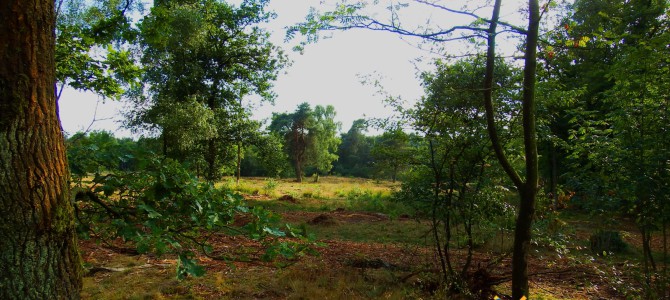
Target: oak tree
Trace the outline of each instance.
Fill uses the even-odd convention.
[[[54,1],[47,0],[37,1],[10,0],[0,3],[0,40],[4,41],[0,49],[0,213],[2,217],[0,221],[0,299],[78,299],[81,286],[81,265],[77,247],[72,201],[69,194],[68,173],[63,136],[58,115],[54,85],[55,81],[54,51],[55,47],[55,20]]]

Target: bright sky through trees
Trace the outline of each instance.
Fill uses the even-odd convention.
[[[272,35],[272,41],[283,48],[294,64],[283,70],[276,81],[274,90],[278,96],[274,106],[264,102],[259,108],[258,102],[250,98],[245,102],[254,104],[253,118],[262,120],[270,117],[273,112],[288,112],[304,101],[314,105],[333,105],[337,113],[336,120],[342,122],[342,132],[348,130],[354,120],[365,117],[387,117],[392,111],[383,105],[384,96],[378,93],[379,89],[371,84],[361,84],[362,78],[378,79],[388,95],[401,96],[404,101],[415,102],[423,93],[416,75],[418,71],[430,69],[431,57],[437,57],[426,50],[419,50],[415,44],[417,40],[402,40],[395,34],[357,30],[333,33],[332,37],[307,46],[303,54],[291,50],[298,42],[299,38],[285,43],[285,28],[303,20],[311,7],[322,7],[324,1],[284,1],[274,0],[269,7],[277,13],[277,18],[266,25]],[[83,93],[67,88],[64,92],[59,104],[63,129],[69,134],[86,129],[94,118],[97,104],[97,121],[91,128],[116,131],[117,135],[126,136],[131,133],[119,129],[123,102],[107,101],[97,101],[98,96],[88,93]],[[409,10],[403,20],[419,24],[429,19],[437,24],[463,23],[474,21],[455,16],[433,15],[429,7],[422,7],[426,11]],[[464,48],[453,42],[444,51],[454,55],[464,52]],[[389,13],[380,8],[379,15],[384,16]],[[510,4],[508,11],[512,12],[517,5]],[[486,12],[479,13],[488,16]]]

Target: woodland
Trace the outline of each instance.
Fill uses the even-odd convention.
[[[0,3],[0,255],[0,299],[10,299],[670,299],[668,243],[670,215],[670,3],[666,0],[632,0],[518,1],[521,22],[501,13],[503,0],[460,3],[449,1],[326,1],[281,34],[296,47],[286,50],[270,42],[270,33],[262,26],[276,17],[267,0],[157,0],[152,4],[134,0],[10,0]],[[268,122],[256,121],[243,99],[271,103],[276,97],[272,84],[290,63],[285,51],[309,52],[309,46],[341,31],[362,30],[401,37],[441,56],[418,74],[425,94],[410,105],[391,95],[384,101],[394,112],[386,118],[355,120],[349,129],[341,128],[334,106],[305,103],[274,113]],[[109,101],[125,101],[124,126],[137,136],[123,139],[106,130],[63,134],[56,106],[65,88],[91,92]],[[461,16],[470,21],[446,26],[431,18],[416,24],[403,21],[416,8],[438,16]],[[463,53],[448,52],[455,43]],[[503,49],[511,40],[514,50]]]

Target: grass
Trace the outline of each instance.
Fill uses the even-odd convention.
[[[83,299],[361,299],[445,299],[444,291],[434,288],[438,272],[414,273],[406,269],[358,268],[346,264],[353,259],[377,259],[412,268],[432,268],[434,243],[428,219],[417,221],[402,215],[413,213],[408,207],[391,199],[392,191],[399,186],[391,182],[332,177],[322,177],[319,183],[309,182],[297,183],[290,179],[243,178],[239,184],[229,178],[217,184],[242,193],[251,205],[260,205],[284,215],[285,221],[294,225],[306,225],[308,231],[326,246],[318,248],[320,255],[304,257],[285,268],[259,262],[226,264],[201,258],[201,263],[208,268],[205,277],[175,280],[174,257],[128,256],[117,254],[98,246],[85,245],[82,255],[89,266],[101,266],[126,269],[118,272],[101,272],[84,279]],[[555,216],[562,222],[548,223],[543,230],[555,230],[566,235],[570,258],[557,259],[555,250],[543,245],[533,246],[534,272],[552,274],[550,268],[577,268],[575,276],[599,267],[599,278],[585,277],[568,284],[560,275],[535,281],[531,291],[536,299],[578,299],[589,298],[588,289],[632,288],[628,281],[615,282],[614,269],[625,272],[627,265],[639,261],[635,229],[628,224],[607,224],[624,233],[624,237],[633,247],[632,252],[594,258],[588,247],[589,234],[604,226],[603,220],[570,211],[563,211]],[[510,253],[512,231],[490,231],[480,236],[475,249],[480,263],[492,254]],[[320,214],[332,218],[332,222],[307,224]],[[509,271],[508,261],[498,268]],[[218,247],[239,247],[239,241],[232,244]],[[609,293],[604,298],[612,299],[618,293]],[[509,290],[508,283],[501,285],[503,291]],[[279,198],[289,195],[288,200]]]
[[[392,192],[399,187],[399,183],[393,183],[389,181],[379,181],[367,179],[321,176],[319,183],[314,183],[307,177],[303,183],[298,183],[293,179],[243,178],[238,184],[231,178],[225,179],[220,185],[240,193],[253,196],[248,202],[252,205],[259,205],[279,212],[298,211],[324,212],[339,209],[384,213],[394,218],[403,215],[412,215],[413,211],[407,206],[392,199]],[[282,201],[275,201],[283,196],[289,196],[297,201],[292,202]]]
[[[396,299],[418,299],[428,295],[409,283],[399,283],[397,274],[384,270],[373,269],[369,270],[337,269],[320,262],[311,262],[307,264],[283,269],[275,269],[256,267],[249,267],[211,272],[200,278],[189,278],[180,282],[167,274],[173,269],[154,268],[138,271],[111,273],[84,279],[84,290],[81,295],[83,299],[260,299],[264,298],[275,299],[368,299],[373,298]],[[429,279],[429,274],[422,276]]]
[[[358,242],[395,243],[428,246],[434,244],[429,231],[431,226],[425,221],[421,223],[412,221],[396,222],[398,221],[379,221],[381,222],[363,223],[340,223],[333,226],[317,226],[319,225],[308,226],[308,230],[321,239],[332,240],[344,240]]]
[[[262,178],[258,177],[252,178],[242,178],[239,183],[236,183],[234,178],[226,178],[216,186],[224,186],[232,190],[238,191],[245,194],[260,194],[275,198],[285,195],[290,195],[296,198],[331,199],[345,199],[357,196],[366,193],[377,195],[381,197],[389,197],[394,189],[399,187],[399,183],[393,183],[389,181],[380,181],[368,179],[325,176],[321,176],[318,183],[313,182],[312,178],[305,178],[302,183],[296,183],[294,178],[288,179],[284,179]]]

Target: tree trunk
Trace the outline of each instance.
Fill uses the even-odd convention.
[[[237,150],[237,165],[236,180],[236,184],[240,184],[239,183],[241,176],[241,146],[242,148],[241,142],[238,141]]]
[[[520,199],[519,212],[516,223],[513,256],[512,293],[513,299],[519,299],[524,296],[529,297],[528,274],[527,269],[530,243],[531,239],[531,227],[535,212],[535,206],[538,187],[538,160],[537,145],[535,91],[537,62],[537,48],[540,17],[538,0],[529,0],[529,22],[526,43],[523,85],[522,114],[525,161],[525,183],[519,190]]]
[[[298,183],[301,183],[302,181],[302,161],[298,158],[296,158],[295,165],[296,179]]]
[[[216,160],[217,155],[216,150],[216,142],[213,138],[207,141],[208,148],[206,154],[205,153],[207,165],[206,180],[210,182],[214,182],[217,179]]]
[[[55,97],[54,30],[55,23],[54,0],[21,1],[17,0],[5,0],[0,3],[0,115],[0,216],[0,299],[78,299],[81,288],[81,266],[77,245],[72,203],[69,196],[68,174],[63,137],[58,117]]]
[[[524,296],[529,297],[528,272],[528,256],[530,251],[531,231],[535,208],[536,189],[530,188],[524,188],[519,192],[520,196],[520,202],[518,214],[515,227],[514,238],[514,244],[512,264],[512,299],[520,299]]]
[[[528,275],[527,271],[532,222],[535,212],[535,206],[538,183],[538,162],[536,128],[535,88],[537,60],[537,46],[540,20],[539,5],[538,0],[529,0],[529,23],[527,33],[524,61],[523,95],[522,104],[523,131],[525,166],[525,182],[519,175],[510,163],[505,154],[498,135],[494,117],[494,110],[492,98],[493,86],[493,77],[495,66],[495,45],[496,29],[499,18],[501,0],[496,0],[488,34],[488,42],[486,69],[484,87],[484,101],[486,112],[487,127],[494,151],[499,162],[506,173],[518,190],[520,201],[516,224],[512,268],[512,298],[516,300],[528,295]]]
[[[555,146],[552,142],[550,145],[550,192],[552,196],[552,201],[554,210],[558,210],[560,205],[559,201],[558,188],[558,165],[557,150]]]

